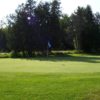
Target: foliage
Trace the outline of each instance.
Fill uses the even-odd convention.
[[[51,51],[52,50],[70,50],[74,49],[79,52],[81,52],[79,51],[91,53],[89,52],[100,52],[100,38],[99,40],[100,34],[100,14],[98,13],[94,14],[91,8],[88,4],[87,7],[78,7],[76,11],[70,16],[69,16],[66,14],[62,14],[59,0],[54,0],[51,2],[41,2],[38,4],[36,4],[36,1],[32,0],[28,0],[20,5],[19,5],[15,12],[15,14],[10,14],[7,18],[8,22],[8,26],[5,27],[0,29],[0,51],[4,51],[8,52],[9,51],[13,51],[15,55],[21,52],[22,52],[23,58],[27,53],[28,58],[29,56],[31,57],[37,52],[44,55],[48,55]]]
[[[73,25],[72,26],[74,37],[74,43],[76,50],[82,50],[86,52],[91,52],[97,50],[98,47],[99,49],[99,45],[98,44],[100,40],[99,41],[98,37],[100,34],[98,26],[96,22],[90,6],[85,7],[87,8],[79,7],[78,7],[77,11],[71,16]]]
[[[71,19],[68,15],[64,14],[64,16],[63,14],[60,20],[60,24],[62,36],[62,41],[63,47],[62,48],[66,50],[67,48],[67,50],[72,49],[70,50],[74,49],[73,40],[73,36],[71,26],[72,26],[71,23],[72,25]]]
[[[2,52],[6,51],[7,47],[7,43],[5,31],[4,33],[3,29],[0,29],[0,51],[2,51]]]

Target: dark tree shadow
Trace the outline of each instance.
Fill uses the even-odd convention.
[[[91,55],[93,56],[89,55],[84,55],[78,56],[74,56],[70,54],[64,54],[66,53],[62,54],[64,53],[61,53],[57,54],[52,54],[47,57],[45,56],[39,56],[31,58],[24,58],[28,60],[33,60],[46,61],[58,62],[61,61],[67,61],[65,62],[70,61],[82,62],[93,63],[100,63],[100,56]]]

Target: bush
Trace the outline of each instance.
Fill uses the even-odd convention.
[[[10,58],[11,56],[11,54],[9,53],[0,53],[0,58]]]
[[[11,57],[14,58],[19,58],[23,56],[19,53],[17,52],[11,52]]]

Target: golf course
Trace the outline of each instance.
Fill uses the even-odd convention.
[[[100,56],[96,55],[89,55],[73,54],[69,54],[71,55],[59,56],[42,57],[26,58],[0,58],[0,100],[100,100]]]
[[[0,100],[100,100],[100,0],[0,0],[0,10],[1,8],[0,15]]]

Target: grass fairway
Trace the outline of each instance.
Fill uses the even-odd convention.
[[[0,61],[0,100],[100,100],[100,56],[82,55],[74,55],[72,56],[57,57],[53,57],[43,58],[43,57],[31,59],[21,59],[1,58]]]

